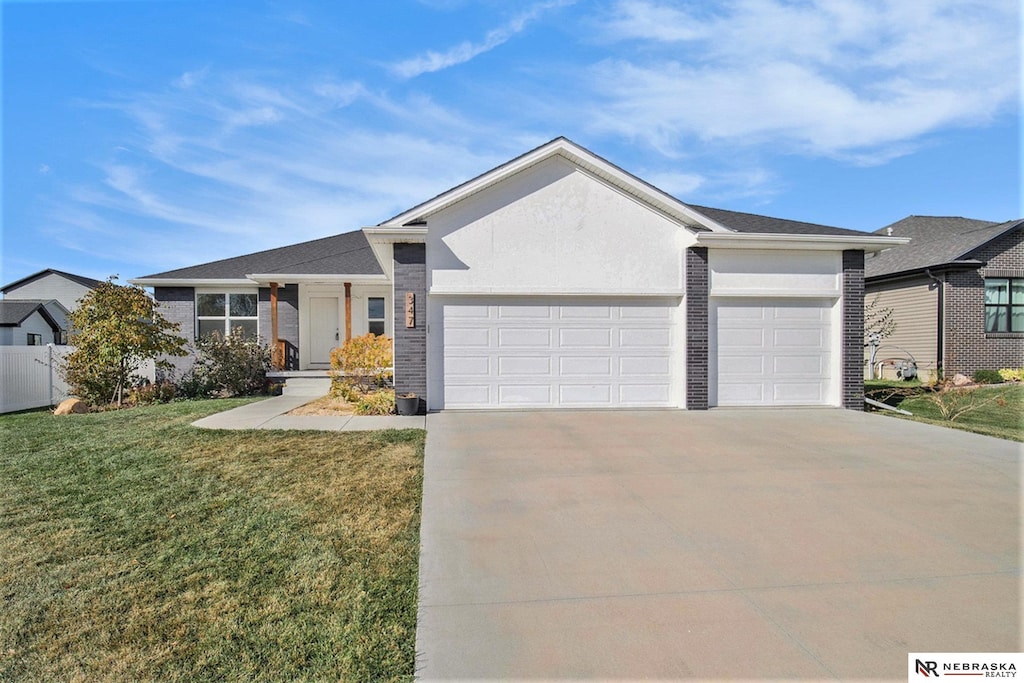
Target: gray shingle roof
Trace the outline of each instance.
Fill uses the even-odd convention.
[[[1001,223],[958,217],[910,216],[874,232],[883,235],[890,231],[893,236],[911,238],[911,242],[879,253],[867,259],[865,266],[865,277],[872,278],[945,265],[959,261],[969,260],[972,252],[992,240],[1024,223],[1021,219]]]
[[[315,275],[331,274],[346,275],[376,275],[384,274],[362,230],[320,239],[150,275],[137,279],[241,279],[250,274]]]
[[[62,276],[77,283],[90,288],[95,288],[104,283],[98,280],[61,271],[54,269],[45,269],[3,286],[0,291],[6,293],[10,290],[22,285],[50,274],[54,274]]]
[[[823,235],[859,235],[863,236],[863,232],[848,229],[790,220],[770,217],[754,214],[725,210],[691,204],[686,204],[692,208],[724,226],[738,232],[747,233]]]
[[[40,300],[0,300],[0,326],[9,327],[18,326],[33,313],[37,310],[40,310],[49,323],[53,323],[52,319],[46,312],[44,306],[47,302]]]

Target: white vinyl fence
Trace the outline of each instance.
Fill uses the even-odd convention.
[[[44,346],[0,346],[0,413],[5,413],[55,405],[68,396],[68,388],[58,370],[59,360],[72,351],[73,347],[48,345]],[[150,361],[143,364],[139,374],[153,381],[154,364]]]

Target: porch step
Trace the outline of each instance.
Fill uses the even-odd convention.
[[[282,391],[282,395],[301,396],[312,396],[316,397],[323,396],[329,393],[331,388],[331,377],[321,376],[317,377],[289,377],[285,379],[285,384]]]

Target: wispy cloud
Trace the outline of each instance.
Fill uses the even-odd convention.
[[[708,11],[695,12],[691,3],[621,0],[603,23],[603,39],[618,44],[644,40],[645,48],[592,66],[590,86],[599,105],[591,121],[592,130],[632,137],[670,154],[692,143],[771,145],[782,151],[841,157],[863,163],[877,163],[911,150],[914,142],[935,131],[954,126],[982,124],[1014,105],[1018,95],[1018,9],[1014,0],[932,0],[928,2],[886,2],[882,0],[818,0],[797,4],[775,0],[733,0]]]
[[[482,41],[477,42],[465,41],[443,52],[429,51],[423,54],[394,64],[391,68],[392,72],[402,78],[411,78],[427,73],[435,72],[464,63],[505,43],[526,28],[528,24],[537,19],[544,13],[552,9],[574,4],[576,0],[555,0],[534,5],[505,24],[488,32]]]
[[[121,143],[98,167],[98,181],[69,187],[49,210],[50,230],[64,248],[90,254],[98,237],[112,230],[120,237],[104,255],[134,262],[151,272],[339,233],[376,223],[505,160],[507,154],[473,144],[497,136],[420,94],[399,100],[370,90],[360,82],[319,78],[306,82],[283,82],[274,74],[219,72],[212,68],[173,80],[164,89],[130,93],[92,106],[117,112],[127,120]]]

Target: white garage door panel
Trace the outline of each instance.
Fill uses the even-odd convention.
[[[443,303],[443,392],[445,408],[622,407],[654,407],[670,405],[674,325],[677,300],[660,303],[609,304],[603,302],[562,304],[502,303],[483,305],[478,302]]]
[[[831,383],[831,342],[830,323],[832,302],[823,300],[728,300],[715,303],[717,331],[717,405],[727,406],[778,405],[820,405],[828,402]]]

